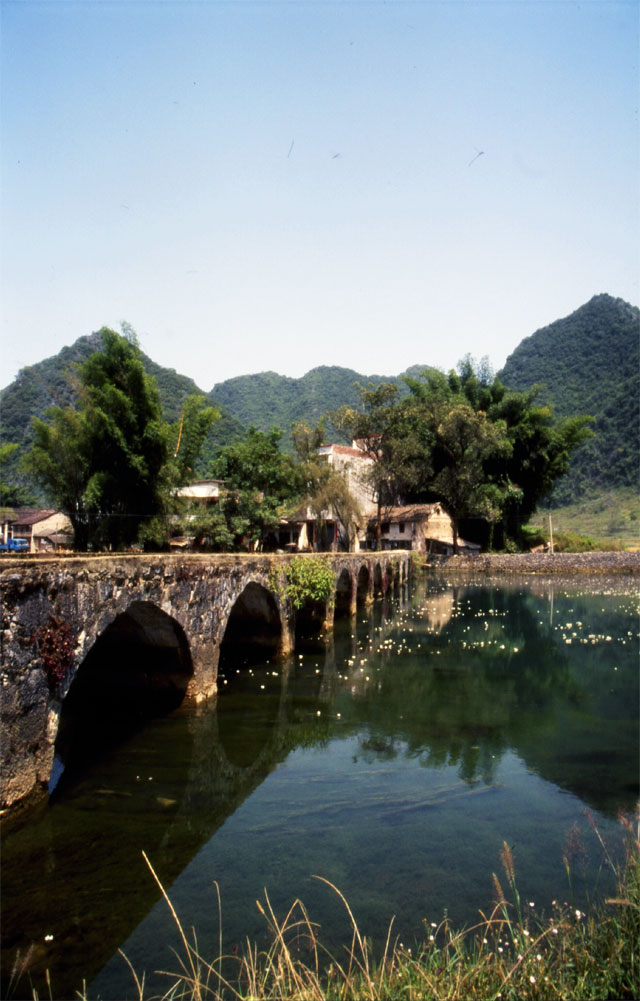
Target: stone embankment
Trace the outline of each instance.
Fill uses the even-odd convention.
[[[576,573],[595,574],[640,573],[640,552],[615,551],[611,552],[558,553],[489,554],[452,556],[440,563],[438,569],[456,573],[542,574],[560,574],[567,575]]]

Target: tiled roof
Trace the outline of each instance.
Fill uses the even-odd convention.
[[[15,508],[13,515],[7,516],[7,521],[23,526],[34,525],[45,520],[58,512],[54,509]]]
[[[335,444],[327,444],[322,446],[323,449],[331,449],[334,454],[345,455],[362,459],[371,459],[375,457],[365,451],[364,450],[345,445]]]
[[[397,506],[387,509],[383,520],[392,522],[417,520],[430,517],[436,514],[446,514],[439,504],[435,503],[431,504],[414,504],[402,506]]]

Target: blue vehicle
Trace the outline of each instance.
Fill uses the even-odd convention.
[[[30,547],[29,540],[24,538],[12,538],[0,543],[0,553],[11,553],[30,552]]]

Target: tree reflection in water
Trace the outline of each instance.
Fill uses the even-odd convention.
[[[57,997],[71,996],[84,978],[91,978],[137,927],[128,944],[152,968],[163,937],[155,922],[157,890],[140,858],[144,848],[163,880],[205,937],[211,901],[201,896],[213,877],[220,880],[230,935],[252,931],[247,909],[266,885],[274,896],[312,892],[296,883],[319,871],[339,885],[371,921],[415,908],[418,928],[426,906],[486,906],[484,886],[504,836],[518,842],[524,881],[533,879],[545,855],[561,854],[562,839],[585,804],[598,812],[602,824],[620,808],[632,809],[637,796],[638,702],[637,639],[633,588],[623,582],[607,591],[550,583],[432,583],[337,620],[333,634],[281,662],[235,663],[230,649],[216,709],[180,710],[151,722],[60,794],[58,802],[3,837],[3,970],[10,971],[16,952],[34,946],[31,974],[36,988],[45,993],[44,970],[50,968]],[[99,981],[102,997],[122,997],[116,958]]]

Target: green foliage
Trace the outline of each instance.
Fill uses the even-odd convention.
[[[477,366],[469,356],[460,365],[458,372],[424,371],[420,377],[405,376],[409,395],[401,397],[395,385],[360,387],[361,408],[343,407],[335,416],[336,423],[353,437],[361,440],[366,451],[376,459],[368,476],[378,500],[378,521],[380,525],[383,506],[400,502],[441,501],[452,518],[455,547],[461,518],[488,525],[483,541],[491,544],[498,525],[498,540],[503,542],[506,535],[518,536],[519,527],[567,468],[572,450],[586,438],[588,418],[569,418],[556,423],[551,407],[538,405],[536,388],[525,393],[508,392],[485,362]]]
[[[570,533],[558,532],[554,532],[553,541],[555,552],[560,553],[567,552],[574,553],[594,551],[597,547],[594,541],[588,537]]]
[[[33,418],[44,419],[50,408],[78,407],[80,399],[81,387],[77,369],[93,354],[102,350],[102,331],[78,339],[72,346],[63,348],[57,355],[21,370],[14,382],[0,392],[2,419],[0,426],[0,443],[16,443],[19,448],[8,458],[3,474],[3,480],[24,490],[25,503],[42,502],[45,498],[42,488],[34,479],[30,471],[19,462],[34,443]],[[154,379],[159,391],[164,419],[175,425],[179,424],[185,401],[190,397],[204,395],[192,380],[157,364],[140,351],[139,356],[146,373]],[[221,446],[237,440],[244,432],[241,423],[223,408],[217,407],[211,398],[207,397],[207,404],[220,412],[220,418],[209,426],[195,469],[196,476],[203,475]]]
[[[172,426],[169,432],[169,460],[167,474],[172,486],[183,486],[196,478],[199,458],[209,430],[220,418],[220,413],[214,408],[206,405],[206,398],[199,394],[193,394],[184,399],[179,419]]]
[[[56,505],[68,515],[74,527],[76,548],[108,546],[117,548],[134,543],[143,520],[156,516],[163,509],[162,478],[167,456],[167,428],[163,421],[157,391],[153,382],[145,373],[137,346],[130,340],[104,327],[102,333],[103,351],[92,354],[79,368],[80,407],[51,408],[48,423],[34,419],[34,444],[28,457],[29,467]]]
[[[285,507],[300,497],[303,489],[303,481],[300,469],[291,457],[282,453],[280,447],[282,432],[276,427],[266,434],[251,427],[244,438],[222,449],[212,468],[214,476],[225,482],[225,497],[220,509],[226,520],[228,531],[234,540],[232,548],[246,547],[250,543],[267,547],[273,544],[273,534],[277,529]]]
[[[640,311],[622,300],[606,295],[598,295],[568,317],[557,321],[524,339],[508,359],[500,375],[502,382],[516,390],[526,390],[535,383],[543,386],[542,399],[551,403],[560,417],[570,417],[578,413],[588,413],[594,417],[594,437],[582,445],[573,455],[567,477],[559,482],[554,492],[555,502],[566,504],[595,489],[610,489],[622,486],[637,486],[637,431],[640,412],[640,372],[639,357]]]
[[[442,414],[442,418],[435,430],[436,445],[445,456],[444,463],[433,479],[432,489],[442,500],[452,516],[454,549],[457,547],[457,528],[460,517],[484,518],[487,522],[496,522],[500,516],[505,494],[506,476],[499,474],[490,480],[486,474],[486,463],[491,460],[495,466],[510,454],[511,448],[506,432],[506,427],[502,421],[491,422],[484,413],[476,411],[468,404],[458,403]]]
[[[285,592],[286,597],[296,609],[301,609],[306,603],[325,603],[331,599],[334,593],[336,576],[330,564],[326,558],[308,555],[295,557],[288,565],[285,572],[287,582]]]
[[[597,490],[587,496],[580,498],[572,504],[549,510],[538,510],[531,519],[529,525],[532,529],[540,531],[548,538],[548,517],[551,512],[554,536],[559,532],[587,536],[593,540],[597,548],[611,549],[619,546],[640,549],[640,531],[638,515],[639,504],[637,490],[629,487],[612,490]]]
[[[222,495],[219,503],[206,507],[196,504],[187,509],[183,522],[185,533],[193,537],[195,548],[213,552],[222,552],[239,551],[248,547],[251,531],[251,520],[241,499],[236,495]]]
[[[0,481],[0,508],[24,507],[36,503],[33,493],[20,483],[12,482],[7,482],[5,470],[11,461],[12,457],[17,457],[19,446],[15,443],[8,443],[0,444],[0,473],[2,477]]]

